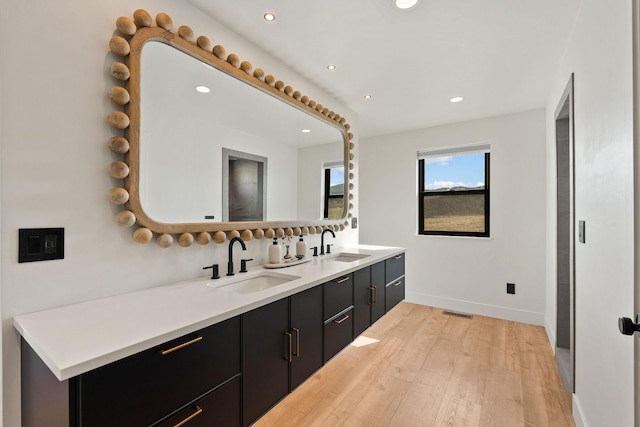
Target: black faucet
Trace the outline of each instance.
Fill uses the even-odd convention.
[[[211,279],[216,279],[220,278],[219,273],[219,268],[218,264],[213,264],[213,265],[205,267],[203,267],[203,271],[205,269],[212,269],[212,274]]]
[[[324,255],[325,253],[324,241],[324,237],[325,233],[330,232],[333,237],[334,238],[335,238],[335,234],[333,230],[329,229],[325,229],[321,234],[321,240],[320,255]],[[330,253],[330,248],[327,248],[327,253]]]
[[[246,246],[244,241],[239,237],[236,237],[232,238],[229,244],[229,248],[228,269],[227,276],[232,276],[234,275],[233,258],[233,246],[236,241],[240,243],[242,247],[242,250],[246,250]]]

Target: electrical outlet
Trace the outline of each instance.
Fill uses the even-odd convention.
[[[357,217],[353,217],[351,220],[351,227],[354,229],[358,228],[357,227]]]
[[[515,284],[513,283],[507,283],[507,288],[506,290],[507,294],[515,294]]]

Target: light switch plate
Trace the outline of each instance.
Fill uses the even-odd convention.
[[[19,263],[40,261],[60,259],[64,259],[64,228],[38,228],[36,229],[19,229],[19,252],[18,261]]]
[[[580,220],[578,224],[579,224],[578,231],[578,239],[580,243],[585,243],[585,221],[581,220]]]
[[[354,229],[358,228],[357,227],[357,217],[353,217],[351,220],[351,227]]]

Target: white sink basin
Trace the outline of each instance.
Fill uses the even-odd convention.
[[[340,253],[327,255],[326,259],[329,260],[343,262],[352,262],[357,261],[370,256],[371,255],[365,254],[361,254],[341,252]]]
[[[250,294],[258,292],[298,279],[300,277],[274,272],[259,272],[255,273],[237,273],[234,277],[230,278],[222,279],[219,282],[213,281],[206,282],[208,286],[213,287],[220,290],[232,292],[240,294]]]

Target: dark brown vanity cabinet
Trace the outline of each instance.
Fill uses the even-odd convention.
[[[243,345],[243,424],[247,426],[253,423],[293,389],[322,366],[322,288],[318,286],[251,311],[242,315]]]
[[[403,253],[385,260],[385,261],[386,303],[385,302],[387,312],[394,307],[405,298],[405,281],[404,277],[405,271],[405,254]]]
[[[236,317],[202,330],[81,375],[71,380],[71,386],[76,396],[78,426],[139,425],[153,425],[172,413],[201,398],[240,374],[240,320]],[[230,391],[226,397],[225,411],[228,419],[239,420],[240,392],[236,389]],[[210,411],[199,414],[194,418],[207,416]],[[209,400],[217,395],[213,393]]]
[[[383,261],[354,272],[354,305],[353,336],[357,337],[385,314],[385,290],[386,286],[385,275],[385,262]]]
[[[166,425],[167,418],[179,419],[174,425],[192,415],[192,425],[198,425],[195,420],[223,420],[217,425],[240,426],[240,318],[236,317],[85,373],[65,381],[58,381],[28,345],[23,340],[22,351],[22,425],[26,427],[47,425],[56,426],[147,426]]]
[[[328,361],[353,340],[353,280],[354,274],[350,273],[323,284],[324,296],[324,354],[323,358],[324,362]]]

